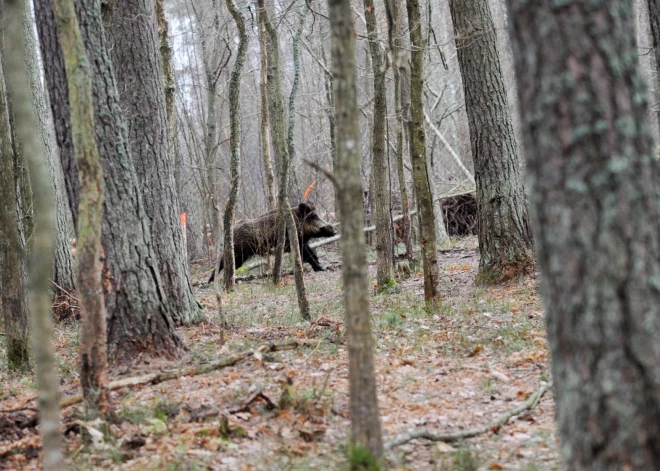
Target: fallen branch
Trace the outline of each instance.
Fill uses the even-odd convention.
[[[462,162],[460,158],[442,134],[433,123],[426,111],[424,111],[425,120],[428,125],[435,134],[446,149],[457,165],[460,169],[474,185],[475,182],[474,177]]]
[[[223,358],[201,365],[196,365],[169,371],[147,374],[140,376],[122,379],[110,382],[109,387],[110,390],[116,390],[125,387],[135,386],[145,384],[157,384],[166,381],[184,376],[193,376],[206,374],[215,370],[234,365],[240,361],[255,355],[255,352],[263,353],[288,350],[292,350],[298,347],[299,342],[292,340],[287,342],[263,344],[259,349],[233,354]],[[80,403],[83,399],[81,395],[76,395],[64,398],[60,402],[60,408],[65,408]],[[21,408],[9,412],[25,410],[27,408]]]
[[[227,412],[230,414],[235,414],[241,412],[245,412],[249,411],[250,405],[256,401],[256,400],[261,399],[267,404],[267,408],[271,410],[277,408],[277,406],[269,397],[264,394],[262,390],[258,390],[247,399],[243,405],[235,408],[229,409]]]
[[[483,434],[493,430],[497,430],[506,423],[513,417],[528,409],[534,408],[543,395],[552,387],[552,383],[545,383],[521,405],[514,409],[506,413],[499,418],[483,427],[461,431],[440,433],[435,433],[425,428],[414,430],[396,435],[394,438],[386,442],[384,446],[385,450],[390,450],[415,439],[422,438],[433,441],[453,442]]]

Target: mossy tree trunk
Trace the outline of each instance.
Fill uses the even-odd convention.
[[[406,0],[411,46],[410,93],[410,151],[413,170],[413,176],[421,218],[421,248],[424,276],[424,297],[428,309],[435,309],[441,300],[438,288],[439,280],[436,240],[436,228],[433,204],[433,193],[430,187],[431,181],[428,170],[426,151],[426,140],[424,124],[423,91],[424,69],[423,65],[424,45],[421,28],[419,4],[418,0]]]
[[[655,59],[654,63],[656,70],[651,71],[657,76],[660,70],[660,0],[648,0],[648,13],[650,24],[652,42]],[[660,107],[658,107],[657,118],[658,123],[660,126]],[[660,92],[656,89],[656,95]]]
[[[0,225],[2,232],[0,239],[1,257],[0,303],[3,313],[7,359],[7,363],[10,369],[23,369],[29,367],[29,321],[26,276],[25,252],[22,222],[19,219],[18,196],[16,190],[16,178],[14,164],[14,151],[12,145],[12,134],[8,111],[8,98],[6,91],[3,65],[4,61],[0,60],[0,185],[2,196],[0,200]]]
[[[364,9],[368,34],[369,50],[372,61],[374,96],[372,140],[372,154],[373,194],[372,199],[375,213],[377,264],[377,283],[379,287],[386,287],[393,281],[393,252],[392,225],[390,219],[390,199],[387,169],[387,155],[385,151],[385,132],[387,104],[385,76],[386,68],[383,51],[379,42],[375,6],[373,0],[364,0]]]
[[[497,40],[488,0],[450,0],[450,5],[459,62],[463,80],[475,171],[480,260],[478,280],[487,283],[503,281],[529,271],[534,262],[532,250],[532,237],[529,223],[523,178],[497,46]]]
[[[201,310],[192,293],[179,218],[179,200],[174,181],[172,156],[169,149],[168,126],[161,57],[158,48],[156,20],[153,0],[116,0],[109,13],[105,29],[110,41],[109,49],[117,79],[117,88],[124,91],[120,96],[121,107],[128,121],[128,134],[133,163],[137,171],[147,216],[150,222],[153,245],[156,255],[155,261],[161,277],[165,297],[172,310],[173,318],[177,324],[190,324],[204,319]]]
[[[5,58],[6,62],[6,80],[9,94],[13,103],[17,135],[22,143],[28,163],[33,190],[36,220],[33,247],[29,265],[29,305],[31,334],[36,370],[39,407],[39,422],[42,439],[42,464],[45,471],[65,469],[60,430],[61,422],[59,407],[59,383],[52,340],[53,333],[50,309],[50,286],[49,275],[52,265],[53,242],[55,238],[54,229],[54,208],[49,179],[44,161],[44,151],[40,144],[40,138],[34,131],[37,125],[31,104],[28,73],[25,66],[26,60],[23,39],[23,26],[24,4],[19,0],[6,0],[4,4],[6,40]]]
[[[55,15],[59,38],[64,58],[68,82],[72,133],[80,183],[80,196],[78,216],[77,267],[77,281],[80,312],[80,381],[89,416],[106,415],[109,411],[106,316],[102,283],[101,238],[104,185],[102,167],[95,135],[91,71],[76,16],[73,0],[56,0],[55,5]]]
[[[234,220],[240,185],[240,118],[240,85],[248,42],[245,24],[245,19],[232,0],[226,0],[227,7],[236,24],[239,38],[239,45],[230,81],[229,90],[230,132],[230,146],[231,150],[230,167],[230,189],[225,209],[223,224],[224,228],[224,282],[226,291],[233,291],[235,283],[235,273],[234,242],[233,238]]]
[[[369,292],[367,276],[366,247],[364,232],[364,216],[362,210],[362,185],[360,168],[359,133],[356,83],[355,40],[350,0],[328,0],[332,37],[332,55],[337,144],[337,187],[339,198],[341,219],[344,295],[349,364],[350,410],[352,427],[351,440],[353,445],[367,449],[377,460],[382,456],[383,448],[375,376],[372,329],[368,298]]]
[[[551,354],[556,413],[564,465],[569,470],[660,469],[660,289],[660,211],[659,172],[649,128],[648,104],[637,56],[632,2],[617,0],[594,2],[564,2],[561,7],[540,0],[509,0],[527,162],[535,239]]]

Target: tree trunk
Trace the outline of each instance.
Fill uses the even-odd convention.
[[[103,164],[105,188],[103,230],[103,244],[105,255],[104,278],[108,327],[109,356],[116,363],[133,359],[138,353],[147,352],[152,355],[175,356],[181,343],[174,329],[170,307],[163,295],[162,281],[155,267],[155,255],[136,173],[130,158],[125,122],[121,110],[113,72],[105,41],[101,19],[101,6],[99,0],[80,0],[77,5],[78,19],[93,73],[93,89],[97,143]],[[52,7],[49,1],[37,0],[35,4],[48,87],[59,100],[63,98],[59,85],[62,79],[58,74],[66,74],[59,42],[56,38],[57,49],[50,47],[44,48],[44,40],[56,36]],[[70,117],[68,91],[62,101],[50,101],[55,122],[61,123],[56,129],[58,143],[71,143],[70,125],[62,126],[63,116]],[[77,165],[65,164],[70,173],[65,173],[69,188],[78,184]],[[73,147],[60,147],[61,159],[73,158]],[[78,201],[69,202],[77,214]],[[58,132],[68,132],[68,136],[60,136]],[[74,188],[73,194],[79,195],[79,188]]]
[[[409,198],[406,181],[404,161],[404,136],[403,97],[406,93],[409,97],[409,90],[402,90],[402,74],[401,69],[405,59],[401,44],[401,38],[404,33],[400,16],[401,5],[396,0],[385,0],[389,24],[389,39],[393,57],[394,93],[394,99],[396,111],[396,126],[397,144],[396,159],[403,218],[403,241],[406,249],[405,258],[409,261],[413,261],[412,226]]]
[[[652,71],[656,78],[656,83],[658,82],[657,77],[660,70],[660,0],[648,0],[648,13],[651,29],[651,36],[655,60],[654,63],[656,69]],[[657,113],[656,111],[658,125],[660,125],[660,107],[656,105]],[[656,90],[656,96],[660,94],[660,92]]]
[[[56,150],[52,148],[53,138],[53,124],[47,96],[41,82],[42,76],[37,49],[37,42],[34,31],[34,21],[29,3],[26,3],[24,19],[24,34],[26,51],[28,60],[27,64],[33,105],[36,111],[35,116],[39,126],[39,132],[46,155],[46,164],[49,171],[56,208],[56,236],[53,266],[51,272],[51,278],[58,289],[54,291],[64,290],[70,293],[76,290],[75,282],[74,265],[70,240],[74,236],[75,231],[72,225],[70,209],[68,205],[64,184],[64,178]]]
[[[543,1],[508,0],[513,21],[512,32],[527,155],[536,246],[551,351],[557,418],[565,467],[572,470],[660,470],[660,352],[657,341],[660,330],[660,292],[657,284],[660,274],[660,203],[658,189],[659,174],[649,131],[647,105],[635,47],[635,32],[632,2],[616,0],[566,3],[560,8]]]
[[[279,184],[286,188],[291,165],[294,159],[295,154],[294,137],[296,110],[295,104],[300,80],[300,64],[299,43],[304,27],[307,11],[307,5],[300,7],[305,11],[300,13],[300,24],[293,41],[294,78],[289,99],[288,132],[286,141],[288,154],[285,158],[285,163],[282,167],[282,175]],[[304,279],[301,248],[299,237],[302,233],[298,228],[287,199],[279,202],[284,208],[284,212],[294,268],[294,274],[298,303],[302,319],[311,321],[311,316]]]
[[[240,85],[248,42],[245,25],[245,19],[232,0],[226,0],[227,7],[236,24],[239,37],[239,44],[234,66],[231,76],[229,90],[230,128],[230,145],[231,149],[230,172],[230,189],[225,211],[223,223],[224,229],[224,282],[226,291],[233,291],[235,287],[235,275],[234,242],[233,237],[235,212],[238,198],[240,182],[240,140],[241,134],[240,118]]]
[[[344,298],[349,356],[350,413],[352,425],[351,439],[354,447],[361,447],[367,450],[377,459],[381,457],[383,449],[374,367],[371,319],[368,299],[369,293],[367,276],[366,247],[364,233],[364,217],[362,213],[362,191],[356,83],[355,40],[350,0],[328,0],[332,37],[332,55],[337,141],[337,184],[341,213]]]
[[[42,438],[42,464],[45,471],[65,469],[60,430],[61,423],[59,409],[59,384],[52,340],[53,334],[50,309],[50,283],[48,277],[52,264],[54,233],[54,204],[49,189],[50,185],[44,163],[44,153],[39,143],[39,138],[34,132],[37,125],[32,110],[28,87],[29,79],[25,65],[26,59],[23,44],[22,18],[24,14],[24,4],[18,0],[6,0],[5,5],[6,48],[4,53],[7,68],[6,83],[14,106],[16,130],[26,155],[33,187],[36,220],[33,250],[29,266],[29,303],[31,334],[35,359],[39,405],[39,419]]]
[[[270,120],[268,106],[268,92],[267,88],[268,80],[268,59],[267,46],[268,40],[264,18],[264,13],[261,8],[257,8],[257,13],[259,28],[260,56],[261,65],[260,76],[261,117],[260,126],[261,147],[262,157],[266,177],[268,205],[269,210],[275,209],[275,182],[271,158],[270,145]]]
[[[496,44],[496,36],[488,0],[451,0],[450,5],[460,66],[463,79],[475,171],[480,258],[480,264],[478,280],[485,283],[499,282],[529,271],[534,263],[532,251],[532,237],[528,219],[525,192],[515,138],[508,106],[507,95]]]
[[[279,168],[278,197],[278,206],[280,210],[277,245],[274,258],[272,278],[273,284],[278,285],[280,281],[286,234],[286,223],[287,219],[285,212],[288,207],[286,178],[287,174],[283,172],[283,168],[288,160],[288,152],[286,140],[287,133],[283,99],[283,95],[280,72],[280,58],[278,33],[270,21],[269,14],[265,7],[265,0],[258,0],[258,7],[268,35],[268,55],[270,59],[268,63],[268,91],[269,101],[268,105],[271,128],[271,136],[275,160]],[[290,241],[293,250],[293,241]]]
[[[147,215],[150,221],[152,242],[156,253],[155,261],[162,280],[165,297],[172,310],[176,324],[190,324],[204,318],[193,295],[188,273],[188,264],[184,254],[181,227],[179,223],[179,199],[176,192],[167,132],[168,127],[163,86],[163,77],[158,45],[153,0],[117,0],[109,14],[106,30],[110,40],[110,53],[117,77],[117,88],[123,91],[120,98],[122,109],[128,118],[128,133],[133,162],[136,168]]]
[[[13,369],[26,369],[29,365],[29,348],[28,307],[26,279],[25,249],[22,236],[23,227],[19,218],[18,199],[15,182],[14,153],[11,143],[12,137],[8,111],[8,97],[6,93],[3,65],[4,61],[0,60],[0,185],[2,196],[0,200],[0,226],[2,230],[0,241],[2,252],[0,303],[3,313],[8,368]]]
[[[418,0],[406,0],[407,7],[411,46],[410,101],[410,113],[411,117],[410,132],[410,151],[413,170],[413,175],[421,217],[421,247],[424,275],[424,297],[428,309],[435,309],[441,301],[438,289],[439,279],[436,243],[436,228],[433,204],[433,194],[430,187],[431,181],[429,177],[426,153],[426,140],[424,124],[423,91],[423,54],[424,46],[421,29],[419,5]]]
[[[101,256],[102,252],[101,237],[104,184],[101,161],[95,139],[91,70],[76,17],[73,0],[57,0],[55,4],[55,17],[69,85],[70,111],[72,132],[79,172],[80,187],[77,252],[77,281],[80,312],[80,381],[89,416],[105,416],[109,411],[106,316],[103,293]]]
[[[365,16],[368,34],[369,48],[374,76],[374,100],[372,138],[372,170],[374,186],[374,193],[372,199],[374,205],[376,232],[377,270],[377,283],[380,289],[390,285],[393,280],[393,255],[392,226],[389,213],[390,199],[385,148],[385,129],[387,105],[386,97],[385,74],[386,70],[382,51],[379,43],[375,8],[373,0],[364,0]]]

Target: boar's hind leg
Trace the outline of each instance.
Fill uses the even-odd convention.
[[[307,243],[302,245],[302,250],[303,262],[309,263],[312,267],[314,271],[326,271],[327,269],[320,264],[318,257],[315,252],[313,248]]]
[[[212,283],[214,281],[216,272],[218,273],[223,270],[223,265],[224,265],[223,261],[223,257],[221,257],[218,265],[217,270],[215,267],[210,277],[209,278],[208,283]]]

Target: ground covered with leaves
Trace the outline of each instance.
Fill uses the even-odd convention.
[[[254,350],[267,343],[295,340],[300,345],[293,350],[253,355],[230,366],[207,373],[112,391],[112,398],[118,416],[114,424],[85,421],[80,404],[64,410],[66,444],[71,469],[192,470],[312,470],[351,469],[347,448],[349,430],[347,350],[343,318],[341,272],[336,252],[330,249],[320,255],[331,268],[329,272],[307,273],[306,280],[314,322],[299,320],[294,284],[289,276],[281,287],[274,287],[263,277],[240,283],[234,293],[223,295],[222,306],[230,325],[225,344],[221,346],[213,288],[203,283],[209,272],[209,263],[193,265],[194,288],[210,322],[179,330],[189,350],[177,361],[141,359],[134,365],[112,369],[111,380],[206,363],[238,352]],[[522,404],[549,379],[549,357],[536,279],[526,278],[493,288],[474,287],[478,259],[475,237],[461,240],[440,255],[444,307],[431,315],[423,310],[423,281],[419,267],[411,267],[410,275],[379,295],[375,285],[371,294],[379,404],[385,442],[406,431],[425,428],[434,433],[457,432],[486,426]],[[532,408],[512,418],[504,425],[462,441],[434,442],[419,438],[393,448],[386,453],[387,469],[406,470],[547,470],[560,469],[552,396],[550,391]],[[0,337],[0,458],[0,469],[37,469],[39,445],[34,416],[34,376],[9,372],[4,363],[4,337]],[[76,323],[57,324],[56,343],[64,397],[78,393]],[[369,273],[373,281],[376,269],[372,263]]]

